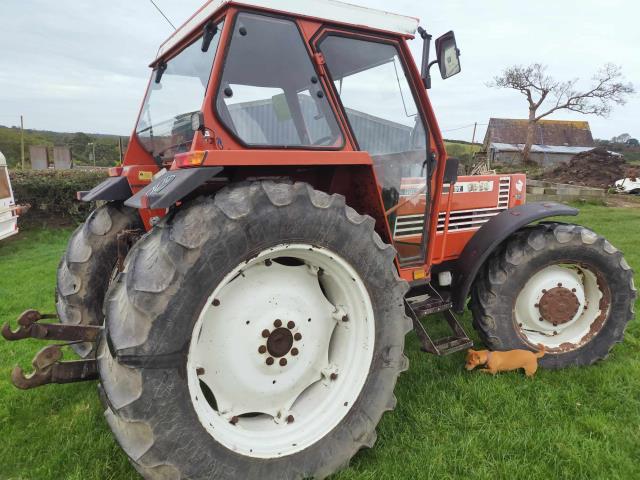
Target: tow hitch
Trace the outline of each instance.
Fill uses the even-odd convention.
[[[76,360],[64,362],[60,360],[63,356],[62,347],[73,343],[90,342],[95,342],[102,331],[102,327],[77,325],[67,325],[55,323],[39,323],[40,320],[57,318],[56,314],[43,314],[34,310],[28,310],[20,315],[17,322],[19,326],[17,330],[12,330],[8,324],[4,324],[1,331],[2,335],[6,340],[13,341],[29,338],[48,340],[59,340],[69,342],[62,345],[53,344],[45,347],[37,353],[32,362],[34,370],[31,374],[25,375],[22,369],[18,365],[14,368],[11,375],[13,384],[19,389],[28,389],[52,383],[68,383],[98,379],[97,364],[95,359]]]

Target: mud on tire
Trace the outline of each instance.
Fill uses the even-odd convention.
[[[627,323],[634,317],[634,303],[636,296],[632,271],[621,253],[604,238],[582,226],[551,223],[543,223],[519,231],[507,240],[489,259],[479,274],[473,286],[470,304],[474,325],[484,343],[492,350],[528,349],[536,350],[537,346],[526,340],[515,318],[516,299],[528,281],[538,272],[551,265],[566,264],[584,265],[598,275],[598,281],[604,283],[610,295],[608,315],[602,314],[602,325],[594,335],[572,348],[548,352],[539,362],[544,368],[560,368],[572,365],[588,365],[606,357],[614,345],[622,341]]]
[[[375,428],[384,412],[393,409],[396,402],[393,391],[398,375],[409,366],[403,353],[405,336],[411,329],[411,322],[404,312],[403,298],[408,285],[399,279],[394,265],[395,251],[375,234],[373,219],[358,214],[345,204],[344,197],[316,191],[306,184],[255,183],[226,187],[213,198],[198,199],[161,223],[130,252],[124,270],[111,287],[105,303],[107,338],[99,347],[99,367],[106,408],[105,416],[118,441],[137,470],[147,479],[288,479],[323,478],[345,467],[360,448],[373,446],[376,438]],[[194,408],[187,381],[186,363],[193,327],[209,295],[228,273],[266,248],[296,241],[328,249],[345,259],[363,279],[372,302],[375,324],[373,359],[362,390],[338,425],[325,436],[302,451],[275,458],[258,458],[234,452],[217,441],[203,426]]]
[[[75,230],[70,239],[65,253],[60,262],[57,270],[56,307],[61,323],[79,325],[101,325],[103,321],[102,306],[112,273],[117,261],[117,234],[124,229],[142,228],[142,223],[137,210],[113,203],[108,203],[92,212],[84,223]],[[73,345],[77,353],[85,358],[91,351],[91,343]]]

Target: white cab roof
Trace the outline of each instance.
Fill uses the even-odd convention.
[[[347,24],[406,35],[413,35],[418,27],[419,19],[354,5],[335,0],[210,0],[180,27],[174,33],[169,39],[162,44],[158,51],[157,58],[163,55],[177,44],[218,10],[227,4],[235,4],[269,9],[302,16],[319,18],[331,22]]]

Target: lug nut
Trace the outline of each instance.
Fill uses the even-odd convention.
[[[344,315],[342,318],[342,322],[348,322],[349,320],[349,319],[348,315]]]
[[[539,321],[544,321],[543,317],[539,317]]]
[[[542,293],[544,294],[548,292],[547,291],[546,289],[542,289]]]
[[[559,282],[557,285],[558,287],[562,287],[562,283]]]
[[[287,359],[285,358],[281,358],[279,362],[280,366],[284,366],[283,367],[287,365]]]
[[[291,329],[295,328],[295,323],[293,321],[289,321],[287,324],[287,326],[290,330]]]
[[[220,305],[220,301],[218,299],[214,299],[212,303],[213,306],[218,306]]]
[[[338,374],[334,372],[330,374],[330,378],[333,382],[334,381],[338,378]]]
[[[201,376],[205,374],[205,369],[201,367],[198,367],[196,370],[196,374],[199,376]]]
[[[258,350],[259,353],[262,354],[266,353],[267,349],[266,346],[262,345],[261,345]]]
[[[539,308],[539,304],[537,303],[535,304],[534,305],[535,308]]]
[[[287,418],[287,423],[294,423],[295,419],[293,415],[289,415]]]
[[[271,266],[272,265],[272,261],[270,259],[266,259],[268,260],[264,260],[266,261],[264,262],[267,267]]]
[[[574,293],[577,291],[576,288],[572,288],[571,292],[572,291]]]
[[[270,331],[267,329],[266,329],[262,331],[262,337],[267,338],[270,336]]]
[[[266,364],[270,366],[273,365],[274,361],[275,360],[271,357],[268,357],[266,360]]]
[[[301,332],[300,334],[299,332],[295,334],[294,337],[295,340],[298,341],[302,339],[302,337]]]
[[[297,356],[299,354],[299,350],[296,348],[292,348],[291,353],[292,356]]]
[[[274,323],[274,325],[276,328],[280,328],[282,325],[282,321],[280,319],[276,319]]]
[[[230,424],[235,426],[238,423],[239,419],[237,416],[233,416],[229,422]]]

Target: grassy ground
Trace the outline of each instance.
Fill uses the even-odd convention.
[[[363,451],[355,457],[350,469],[336,476],[337,480],[439,478],[582,478],[623,479],[640,478],[640,326],[635,322],[628,328],[625,342],[615,348],[608,360],[589,368],[539,372],[534,379],[525,379],[521,373],[509,373],[494,377],[463,371],[463,353],[440,359],[420,353],[412,334],[406,347],[412,368],[402,376],[396,391],[399,403],[395,412],[384,417],[378,429],[378,442],[373,450]],[[102,415],[95,384],[55,385],[22,393],[9,384],[10,370],[16,363],[26,367],[41,344],[35,340],[15,343],[0,342],[0,479],[31,479],[124,480],[138,478],[112,437]],[[70,230],[25,231],[17,238],[0,243],[0,320],[14,319],[26,306],[53,312],[55,270]],[[640,209],[620,209],[585,206],[578,221],[607,236],[613,244],[624,251],[630,264],[640,269],[640,249],[636,246],[640,228]],[[468,315],[464,318],[470,331]]]

